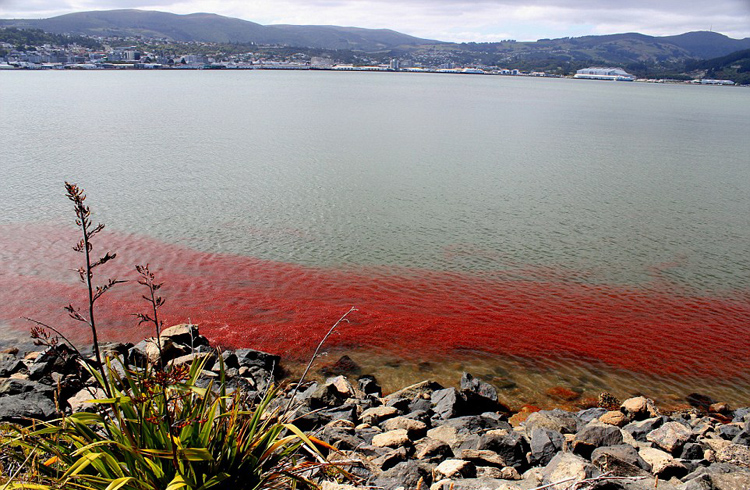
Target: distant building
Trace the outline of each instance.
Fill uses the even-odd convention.
[[[636,77],[619,68],[593,67],[583,69],[578,70],[574,78],[581,79],[611,80],[620,81],[634,81]]]

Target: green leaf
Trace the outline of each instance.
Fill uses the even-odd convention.
[[[133,477],[123,477],[112,481],[106,488],[105,490],[117,490],[121,488],[126,484],[131,481],[135,480],[135,478]]]
[[[188,485],[185,481],[182,476],[178,474],[174,478],[169,484],[166,489],[167,490],[179,490],[180,488],[184,488],[188,487]]]

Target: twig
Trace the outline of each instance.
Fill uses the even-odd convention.
[[[354,311],[357,311],[353,305],[329,330],[317,346],[315,351],[301,377],[295,387],[292,393],[289,401],[284,411],[284,414],[288,413],[294,400],[299,388],[303,383],[313,364],[319,355],[320,350],[330,336],[338,326],[341,323],[345,321],[347,316]]]

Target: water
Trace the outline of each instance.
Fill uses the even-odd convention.
[[[308,355],[326,328],[353,304],[360,310],[330,345],[332,357],[346,352],[393,386],[429,375],[451,382],[466,368],[490,378],[513,378],[507,399],[547,403],[546,389],[559,385],[576,387],[585,396],[607,389],[623,396],[638,389],[674,402],[695,389],[738,403],[750,403],[747,353],[750,316],[750,93],[746,89],[449,75],[309,72],[11,72],[0,75],[0,142],[4,191],[0,197],[1,321],[10,339],[26,326],[17,319],[28,311],[63,322],[56,306],[80,300],[80,291],[68,272],[78,258],[69,254],[71,214],[60,184],[67,179],[84,185],[97,218],[112,232],[101,240],[121,254],[120,275],[135,262],[151,262],[166,281],[170,321],[199,321],[208,335],[228,344],[257,346],[299,359]],[[122,322],[116,314],[139,308],[127,285],[108,305],[112,323]],[[131,327],[110,329],[113,337],[134,338],[145,333]]]

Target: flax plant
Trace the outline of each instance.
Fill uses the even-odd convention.
[[[97,364],[93,366],[81,360],[95,382],[106,394],[105,398],[89,400],[97,411],[75,413],[50,422],[37,422],[31,427],[10,426],[3,434],[3,444],[25,470],[17,481],[14,474],[0,490],[21,488],[40,489],[71,488],[96,490],[215,489],[308,488],[316,486],[309,480],[312,470],[328,466],[317,447],[333,448],[301,431],[291,423],[285,413],[271,407],[279,388],[271,387],[260,400],[248,399],[239,391],[229,392],[226,388],[226,373],[223,360],[219,355],[218,384],[203,375],[208,357],[181,365],[165,365],[164,358],[140,370],[132,369],[121,359],[102,361],[95,321],[95,301],[110,288],[121,281],[111,280],[104,286],[93,288],[92,270],[116,256],[109,253],[94,263],[90,261],[91,238],[102,229],[102,224],[92,228],[83,190],[73,184],[65,183],[68,198],[75,203],[76,221],[84,236],[74,249],[86,255],[85,265],[77,271],[88,289],[89,309],[87,318],[71,305],[66,308],[72,318],[90,325]],[[136,266],[140,284],[149,289],[145,297],[151,312],[135,314],[141,323],[153,323],[160,354],[162,322],[157,311],[165,302],[157,293],[161,286],[147,266]],[[36,339],[53,346],[58,342],[43,329],[58,330],[35,320]],[[315,459],[301,457],[301,448]],[[79,358],[81,353],[71,344]]]

